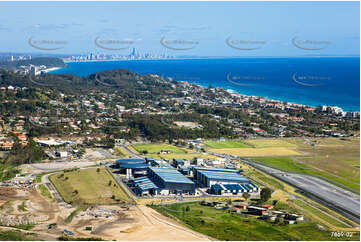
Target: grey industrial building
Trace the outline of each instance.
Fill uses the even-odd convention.
[[[145,175],[149,166],[144,159],[132,158],[128,158],[124,159],[120,159],[116,161],[116,167],[125,172],[127,176],[127,178],[130,178],[134,176],[135,175]]]
[[[165,195],[174,194],[195,194],[195,183],[183,175],[175,169],[171,168],[159,167],[150,167],[148,171],[148,178],[159,188],[158,190],[159,194]]]
[[[243,176],[239,174],[239,170],[233,169],[210,168],[206,167],[193,167],[194,180],[206,187],[210,187],[215,184],[246,184],[251,183],[248,179]]]

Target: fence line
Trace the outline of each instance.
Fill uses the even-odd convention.
[[[106,166],[106,170],[108,171],[118,184],[120,187],[134,203],[137,203],[137,198],[126,186],[119,178],[115,176],[113,172],[111,171],[109,167]]]

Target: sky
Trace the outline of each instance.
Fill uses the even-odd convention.
[[[125,55],[129,53],[131,48],[136,48],[139,53],[165,53],[178,56],[323,56],[360,56],[360,9],[359,2],[0,2],[0,52],[20,52],[72,54],[101,53]]]

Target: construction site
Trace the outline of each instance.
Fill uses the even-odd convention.
[[[74,206],[58,201],[53,198],[47,198],[41,195],[36,188],[25,188],[14,186],[0,186],[0,230],[16,230],[26,233],[31,232],[36,234],[38,240],[57,240],[62,236],[90,238],[99,238],[107,240],[209,240],[207,236],[195,232],[171,220],[148,207],[141,205],[108,205]]]

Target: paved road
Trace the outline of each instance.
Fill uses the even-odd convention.
[[[301,190],[306,192],[309,197],[322,203],[332,209],[340,213],[358,223],[360,223],[360,198],[358,195],[327,182],[319,178],[307,175],[301,174],[291,173],[285,172],[272,168],[253,162],[242,160],[244,162],[248,164],[289,184]]]
[[[121,147],[127,151],[133,158],[142,158],[140,159],[144,158],[140,156],[141,155],[136,154],[130,150],[127,146],[123,145]]]
[[[95,150],[98,152],[106,158],[111,159],[117,158],[118,157],[111,154],[107,151],[103,149],[99,148]]]
[[[72,161],[74,162],[58,162],[38,163],[27,164],[28,167],[33,169],[41,173],[41,172],[54,171],[58,170],[71,169],[77,167],[83,167],[95,165],[99,162],[89,161],[77,161],[79,162]]]

